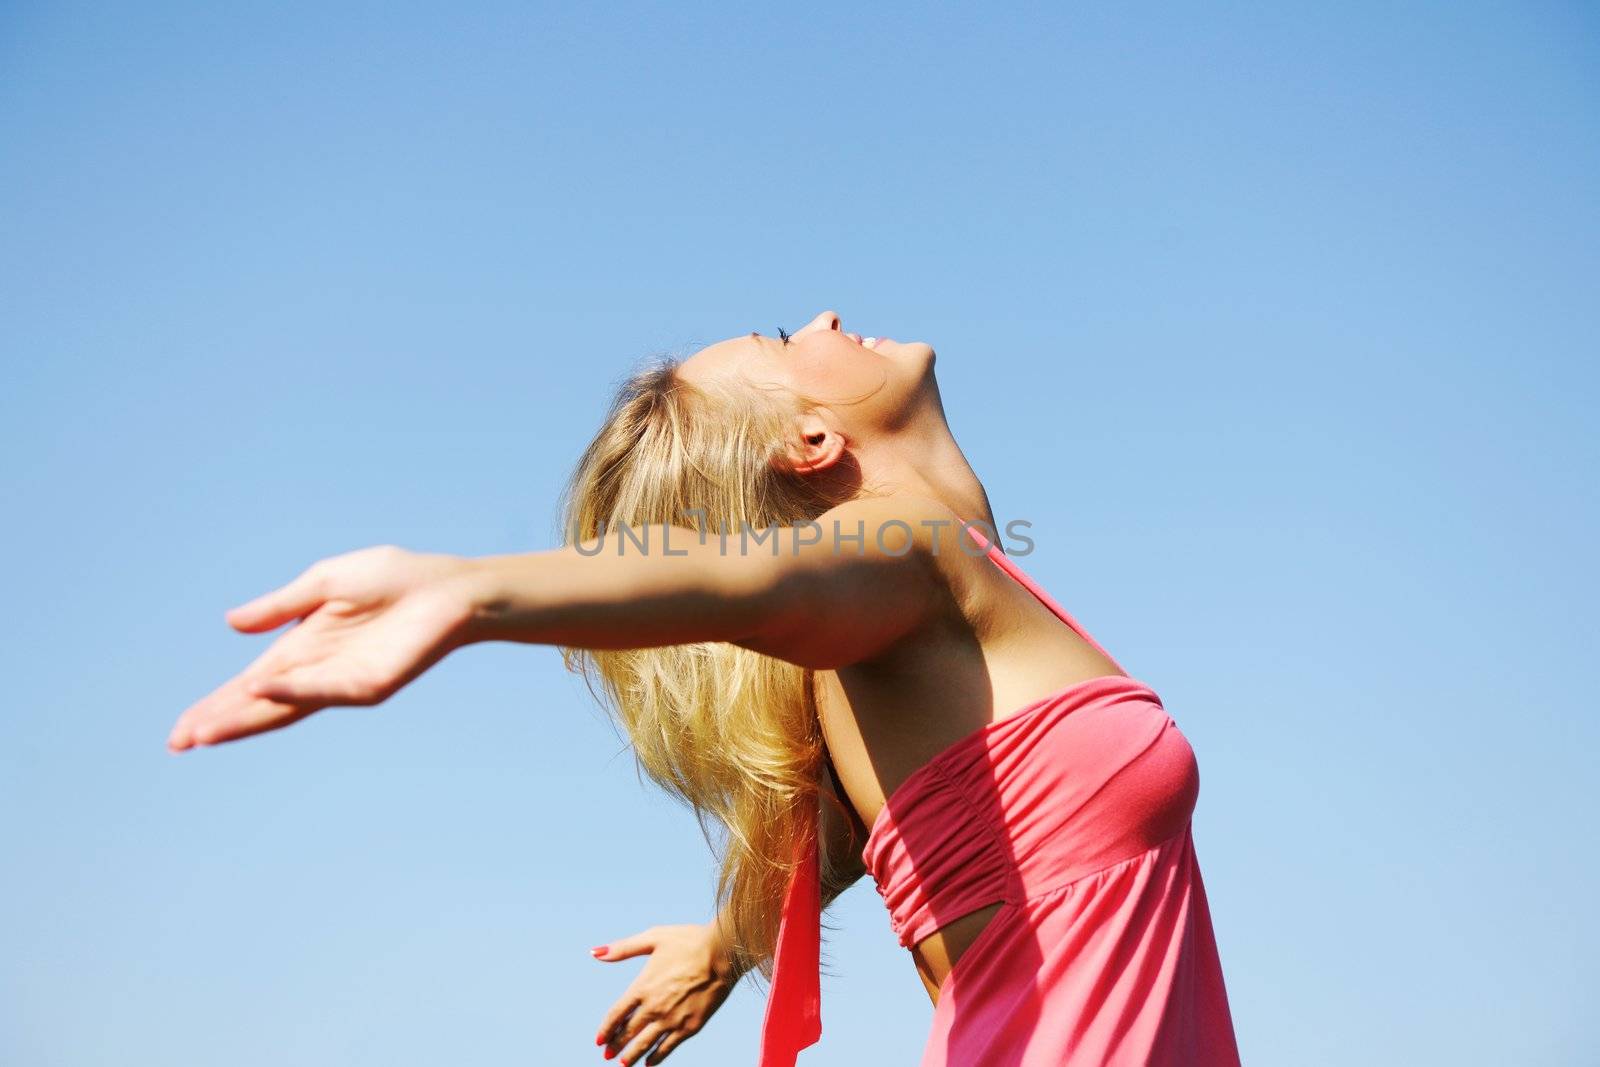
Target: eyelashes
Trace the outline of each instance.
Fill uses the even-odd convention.
[[[791,335],[781,327],[776,330],[781,341],[784,345],[788,344]]]

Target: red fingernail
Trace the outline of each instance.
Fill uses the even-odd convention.
[[[604,1059],[609,1060],[616,1054],[612,1050],[608,1048],[604,1054]]]
[[[605,955],[609,949],[609,945],[596,946],[598,947],[591,948],[591,954],[597,957]]]
[[[596,1037],[595,1044],[598,1046],[605,1044],[604,1034]]]

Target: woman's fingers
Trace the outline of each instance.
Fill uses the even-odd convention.
[[[648,954],[654,951],[657,939],[655,929],[648,930],[616,940],[603,947],[606,951],[595,953],[596,957],[606,962],[613,962]]]
[[[251,681],[277,668],[285,659],[283,645],[294,635],[292,631],[276,642],[245,669],[181,712],[169,734],[168,748],[176,752],[212,741],[201,740],[202,726],[207,739],[222,732],[217,727],[240,715],[242,710],[259,699],[248,689]]]
[[[285,727],[312,713],[316,709],[300,705],[292,705],[250,697],[239,680],[235,679],[185,712],[170,732],[167,744],[170,751],[179,752],[198,746],[218,744]]]
[[[307,614],[320,605],[324,599],[323,571],[316,564],[288,584],[226,612],[226,621],[235,629],[248,634],[268,631]]]
[[[597,1044],[608,1046],[609,1051],[613,1052],[626,1040],[629,1017],[642,1003],[641,998],[630,988],[623,997],[614,1003],[601,1022],[596,1038]],[[651,953],[656,945],[652,929],[618,939],[590,951],[595,958],[605,962],[615,962]]]
[[[224,719],[200,724],[195,730],[194,740],[197,745],[212,745],[233,741],[286,727],[312,714],[314,709],[299,705],[290,705],[264,700],[257,700]]]
[[[680,1044],[690,1035],[680,1030],[674,1030],[666,1035],[655,1049],[643,1062],[649,1067],[659,1064]]]
[[[619,1063],[625,1067],[636,1063],[668,1029],[664,1022],[654,1021],[642,1027],[623,1050],[619,1058]]]
[[[597,1045],[609,1045],[615,1048],[613,1038],[622,1039],[616,1032],[628,1017],[640,1003],[640,999],[629,992],[616,1002],[604,1017],[597,1033],[596,1041]]]
[[[224,714],[227,701],[244,699],[241,679],[236,677],[193,704],[181,713],[169,734],[168,747],[173,751],[180,751],[195,746],[197,728],[203,723],[207,723]]]
[[[292,663],[286,656],[277,669],[261,671],[252,682],[254,695],[279,702],[323,706],[365,706],[381,703],[445,656],[452,646],[454,632],[451,617],[431,603],[413,598],[377,609],[364,608],[335,599],[329,601],[282,639],[296,638]]]

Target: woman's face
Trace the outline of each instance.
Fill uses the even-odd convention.
[[[692,384],[718,378],[754,387],[780,386],[827,408],[848,434],[857,437],[896,430],[917,414],[930,400],[938,401],[933,375],[934,349],[924,342],[900,342],[885,338],[863,338],[860,334],[843,332],[838,314],[828,309],[815,317],[786,340],[754,332],[704,347],[680,366],[680,374]]]

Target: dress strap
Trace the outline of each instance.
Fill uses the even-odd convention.
[[[982,547],[986,549],[989,558],[1003,571],[1026,589],[1079,636],[1115,666],[1118,672],[1127,673],[1113,656],[1037,583],[1032,579],[1000,548],[998,541],[990,542],[977,528],[978,522],[963,524],[963,529]]]

